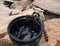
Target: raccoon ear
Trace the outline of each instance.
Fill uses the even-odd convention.
[[[35,0],[30,0],[32,2]]]
[[[31,1],[33,2],[34,0]]]

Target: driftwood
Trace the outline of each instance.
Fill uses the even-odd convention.
[[[33,4],[45,10],[47,10],[52,13],[54,13],[60,15],[60,0],[34,0]]]

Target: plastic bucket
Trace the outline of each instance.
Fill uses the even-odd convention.
[[[27,15],[26,16],[22,16],[14,19],[15,20],[12,20],[8,26],[8,33],[11,39],[15,45],[20,46],[34,46],[36,43],[37,45],[37,43],[41,38],[43,30],[43,26],[41,22],[40,21],[35,19],[34,17]]]

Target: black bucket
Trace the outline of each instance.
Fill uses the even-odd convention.
[[[10,22],[10,24],[8,26],[8,33],[11,39],[15,45],[20,46],[33,46],[37,44],[37,43],[41,38],[43,30],[43,26],[41,22],[33,17],[28,15],[24,16],[22,16],[17,18]]]

